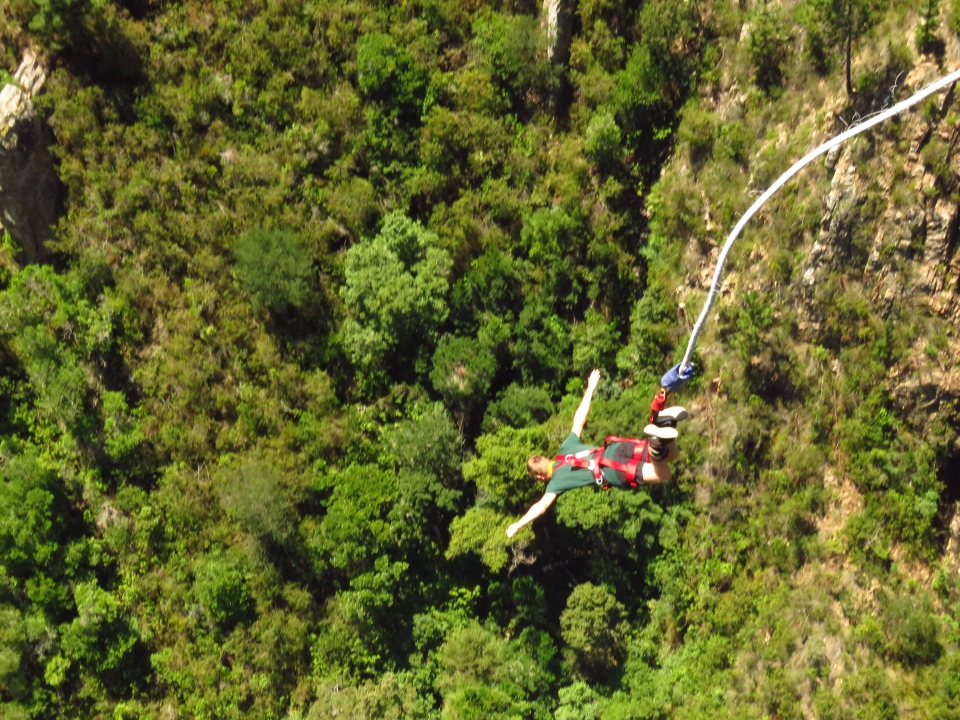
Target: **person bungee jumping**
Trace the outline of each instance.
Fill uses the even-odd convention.
[[[597,485],[604,487],[636,488],[642,483],[657,483],[669,481],[672,476],[668,463],[678,458],[678,451],[675,441],[678,435],[676,424],[689,415],[683,407],[664,408],[666,389],[661,390],[651,407],[653,411],[644,432],[646,439],[640,440],[609,436],[602,447],[587,445],[580,442],[580,436],[588,415],[593,394],[599,381],[600,371],[595,369],[590,375],[583,398],[575,414],[570,433],[561,445],[554,460],[537,454],[529,458],[527,466],[530,475],[547,483],[543,497],[532,506],[522,518],[507,528],[507,536],[512,538],[518,530],[544,513],[553,503],[558,495],[575,488]],[[690,370],[684,375],[679,373],[677,386],[690,377]],[[676,367],[670,372],[679,372]]]

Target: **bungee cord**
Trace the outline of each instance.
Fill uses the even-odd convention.
[[[960,80],[959,68],[906,99],[852,127],[816,148],[795,163],[774,182],[749,208],[739,220],[728,236],[721,250],[713,276],[711,287],[702,310],[693,328],[683,359],[678,367],[681,376],[691,369],[691,359],[698,339],[715,302],[721,283],[724,266],[731,249],[746,224],[777,191],[810,162],[851,138],[885,121],[918,103],[931,95]]]

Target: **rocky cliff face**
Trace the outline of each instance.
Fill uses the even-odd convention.
[[[903,304],[925,305],[960,328],[960,255],[957,251],[957,237],[960,224],[960,162],[956,150],[960,136],[956,123],[956,94],[952,91],[934,97],[926,112],[909,112],[902,115],[897,133],[876,132],[870,139],[871,147],[865,151],[852,141],[827,157],[827,169],[832,175],[819,235],[802,268],[803,294],[812,301],[815,287],[826,273],[840,271],[861,273],[875,305],[887,314]],[[896,369],[905,379],[895,385],[895,394],[905,408],[924,406],[928,411],[939,407],[944,401],[960,397],[960,374],[952,362],[937,362],[930,347],[918,347],[906,366]],[[864,260],[851,253],[851,241],[857,225],[869,211],[871,195],[882,197],[885,208],[877,220]],[[936,80],[943,73],[931,62],[921,62],[905,77],[902,98]],[[948,339],[943,356],[957,357],[960,349]],[[807,307],[816,326],[813,302]]]
[[[0,221],[22,250],[22,259],[27,262],[42,261],[48,253],[43,243],[51,237],[53,226],[57,220],[61,191],[49,149],[52,138],[49,130],[35,112],[31,99],[40,89],[45,79],[44,70],[32,53],[27,53],[14,77],[19,85],[6,84],[0,91]]]

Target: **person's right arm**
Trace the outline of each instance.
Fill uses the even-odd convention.
[[[521,528],[543,514],[552,504],[557,496],[555,493],[545,493],[543,497],[529,509],[525,515],[519,520],[508,527],[506,532],[508,537],[512,538]]]
[[[588,379],[587,387],[585,391],[584,396],[575,414],[571,430],[571,432],[579,438],[582,433],[589,411],[593,394],[600,378],[600,370],[594,369]]]

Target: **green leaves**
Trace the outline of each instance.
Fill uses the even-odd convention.
[[[247,571],[235,553],[226,554],[215,552],[198,557],[194,565],[194,582],[192,591],[200,612],[204,614],[211,624],[226,634],[239,622],[252,619],[254,606],[247,587]]]
[[[469,553],[477,553],[482,561],[492,572],[498,572],[504,568],[509,559],[508,548],[514,544],[513,540],[507,538],[505,531],[511,520],[510,516],[493,508],[480,506],[469,508],[465,514],[454,519],[450,526],[451,539],[444,556],[450,559]],[[523,540],[531,533],[521,531],[517,538]]]
[[[476,484],[482,502],[496,506],[518,508],[538,489],[536,483],[526,472],[526,462],[529,455],[546,453],[548,442],[544,431],[540,428],[517,429],[503,426],[495,434],[482,436],[477,439],[476,456],[463,465],[464,480]]]
[[[530,702],[542,688],[544,672],[520,643],[500,637],[493,631],[475,622],[450,633],[438,654],[440,668],[435,683],[444,700],[441,717],[445,720],[469,720],[490,717],[504,717],[523,716],[531,711]]]
[[[490,350],[478,340],[472,338],[456,337],[448,334],[442,337],[433,358],[433,368],[430,374],[430,378],[436,391],[440,393],[447,405],[457,410],[463,411],[480,402],[486,396],[496,370],[496,360]]]
[[[289,518],[295,513],[290,478],[271,461],[254,458],[246,458],[237,463],[232,463],[217,471],[217,489],[222,505],[229,515],[236,519],[246,531],[260,539],[281,545],[291,537]]]
[[[428,75],[424,67],[419,66],[407,48],[398,46],[393,36],[382,33],[370,33],[359,37],[357,44],[357,82],[360,92],[366,97],[381,102],[393,116],[407,123],[418,123],[423,112],[422,104]]]
[[[491,435],[484,435],[477,439],[477,456],[463,465],[464,480],[475,483],[478,491],[478,503],[450,525],[451,537],[446,555],[450,558],[469,552],[476,552],[490,569],[496,571],[504,568],[508,559],[507,548],[517,541],[523,541],[531,536],[527,528],[512,540],[506,538],[505,530],[511,519],[508,513],[520,510],[542,487],[527,474],[526,463],[528,456],[545,452],[546,438],[541,428],[519,429],[502,427]]]
[[[768,93],[780,90],[783,79],[783,67],[787,59],[791,36],[789,29],[778,8],[772,7],[769,2],[761,5],[751,16],[753,26],[747,40],[747,47],[751,61],[755,68],[757,86]]]
[[[629,626],[625,618],[625,608],[606,588],[589,583],[584,583],[576,587],[567,599],[567,606],[560,618],[562,636],[570,650],[572,662],[577,672],[591,679],[598,680],[617,666],[624,656],[625,648],[625,633]]]
[[[348,250],[344,266],[345,284],[340,292],[351,313],[343,325],[343,343],[351,360],[363,371],[382,371],[393,357],[409,361],[417,356],[419,348],[429,348],[448,312],[446,301],[449,274],[452,262],[448,253],[440,247],[438,237],[398,211],[386,216],[381,232],[374,239],[361,241]]]
[[[282,311],[289,307],[298,308],[303,305],[310,291],[313,277],[312,258],[306,246],[294,232],[287,230],[268,230],[259,228],[247,232],[236,241],[233,250],[236,260],[235,272],[238,280],[255,305],[274,311]]]

